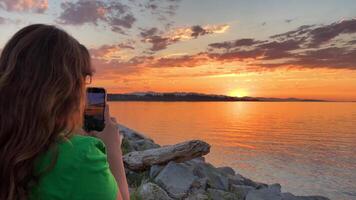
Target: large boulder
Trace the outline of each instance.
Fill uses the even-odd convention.
[[[173,200],[173,199],[169,197],[167,193],[161,188],[157,185],[153,183],[149,182],[148,183],[142,184],[137,190],[137,195],[139,199],[146,200]]]
[[[245,199],[249,191],[254,190],[255,188],[251,186],[241,185],[231,185],[230,190],[232,192],[237,194],[243,199]]]
[[[181,199],[188,196],[188,193],[192,185],[198,178],[192,172],[188,167],[181,163],[177,163],[173,161],[172,161],[168,163],[168,164],[158,175],[154,180],[157,184],[166,190],[170,196],[174,198]]]
[[[150,168],[149,174],[150,178],[155,178],[161,171],[165,166],[163,165],[152,165]]]
[[[206,163],[199,163],[194,169],[194,174],[199,177],[202,178],[207,178],[207,185],[212,188],[228,191],[229,189],[229,182],[227,177],[221,172],[216,168],[210,164]]]
[[[126,167],[130,168],[128,169],[139,171],[144,170],[155,164],[164,164],[170,161],[182,162],[188,160],[207,154],[210,150],[210,146],[208,143],[198,140],[192,140],[173,145],[165,146],[158,148],[150,149],[142,151],[137,151],[131,152],[125,155],[123,159]]]

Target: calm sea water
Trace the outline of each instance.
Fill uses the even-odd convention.
[[[211,153],[206,156],[207,161],[219,166],[231,166],[239,173],[254,180],[267,183],[281,183],[283,191],[291,192],[300,195],[323,195],[336,200],[356,200],[356,103],[268,102],[110,102],[111,113],[117,118],[119,122],[151,137],[159,144],[172,144],[186,140],[199,139],[206,141],[212,145]]]

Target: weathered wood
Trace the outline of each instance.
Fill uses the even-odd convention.
[[[192,140],[173,145],[165,146],[159,148],[144,150],[146,151],[137,151],[131,152],[125,155],[123,159],[126,167],[132,170],[138,171],[147,169],[150,166],[156,164],[164,164],[170,161],[182,162],[188,160],[205,155],[210,152],[210,145],[204,141],[196,140]]]

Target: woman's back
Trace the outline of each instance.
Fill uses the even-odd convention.
[[[58,143],[57,148],[57,154],[55,149],[47,152],[38,158],[35,168],[37,173],[45,172],[40,176],[39,183],[32,188],[31,199],[39,199],[43,200],[52,199],[63,199],[82,200],[99,199],[112,200],[116,199],[118,188],[114,177],[110,171],[107,160],[105,146],[101,141],[93,137],[88,136],[74,135],[68,140],[64,140]],[[55,165],[51,168],[51,162],[56,153],[58,156]]]

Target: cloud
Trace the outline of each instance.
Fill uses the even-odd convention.
[[[259,41],[255,39],[241,39],[233,41],[229,41],[218,43],[213,43],[208,46],[212,48],[208,55],[213,59],[225,62],[243,61],[247,59],[254,60],[250,65],[257,67],[256,69],[286,67],[311,68],[353,69],[356,70],[356,52],[355,41],[351,39],[350,35],[356,33],[356,19],[350,19],[328,25],[305,25],[300,27],[295,30],[280,34],[271,36],[269,40],[265,41]],[[342,37],[344,42],[340,45],[337,40],[332,40],[338,36]],[[221,49],[226,50],[221,53]]]
[[[128,6],[121,3],[117,1],[112,1],[106,2],[97,0],[89,1],[84,0],[80,0],[75,3],[71,2],[62,2],[61,7],[63,10],[58,19],[58,22],[62,24],[75,25],[92,24],[97,26],[100,22],[105,23],[109,25],[112,31],[124,34],[126,29],[130,29],[136,20],[136,18],[130,13],[130,9]]]
[[[264,41],[260,41],[249,38],[244,38],[246,39],[240,39],[233,41],[228,41],[217,43],[208,44],[210,45],[208,46],[214,48],[219,49],[224,49],[228,50],[234,48],[248,46],[250,46],[262,43]]]
[[[179,2],[180,4],[181,0],[150,0],[146,1],[138,0],[132,0],[130,1],[136,4],[136,6],[137,6],[141,8],[140,12],[149,12],[158,19],[161,23],[165,23],[166,25],[164,26],[168,29],[174,22],[170,18],[175,15],[179,7]]]
[[[23,12],[23,11],[27,12],[44,13],[48,8],[48,0],[0,0],[0,8],[2,8],[6,10],[6,11],[13,12],[13,11],[18,12]]]
[[[198,25],[190,27],[185,27],[173,29],[173,30],[166,33],[161,32],[155,27],[148,29],[142,29],[142,32],[140,34],[143,42],[152,44],[151,51],[159,51],[165,49],[170,45],[180,41],[194,39],[198,38],[200,36],[217,33],[223,33],[227,31],[230,25],[210,25],[202,26]]]
[[[318,27],[314,29],[309,32],[311,38],[310,47],[318,47],[322,44],[323,44],[340,35],[341,34],[345,34],[356,33],[356,19],[351,19],[353,20],[343,20],[343,21],[324,26]]]
[[[176,54],[168,56],[140,56],[134,55],[125,59],[121,56],[117,56],[122,52],[127,51],[118,45],[101,47],[99,52],[91,51],[100,71],[102,67],[107,73],[126,74],[141,73],[150,68],[191,68],[209,64],[231,67],[231,71],[237,73],[241,70],[245,72],[248,71],[259,71],[272,70],[280,68],[296,69],[311,68],[345,69],[352,70],[356,70],[356,56],[355,37],[352,37],[353,30],[349,25],[353,23],[349,22],[341,26],[349,29],[339,28],[337,32],[341,32],[339,40],[328,39],[323,41],[323,45],[310,47],[316,36],[315,31],[324,30],[321,32],[333,32],[335,27],[335,23],[328,25],[305,25],[290,31],[269,37],[266,41],[254,38],[241,38],[230,41],[224,41],[208,45],[207,51],[191,54]],[[169,45],[179,41],[196,38],[192,34],[192,27],[185,28],[175,29],[170,32],[161,32],[158,28],[142,29],[140,36],[146,42],[152,43],[152,50],[164,49]],[[203,34],[197,34],[199,38]],[[203,33],[200,29],[199,33]]]
[[[312,48],[316,48],[330,41],[338,36],[342,34],[349,34],[356,33],[356,19],[350,19],[348,20],[343,20],[327,25],[308,25],[300,26],[298,29],[281,34],[271,36],[271,38],[276,38],[284,40],[289,38],[298,39],[309,38],[308,47]]]

